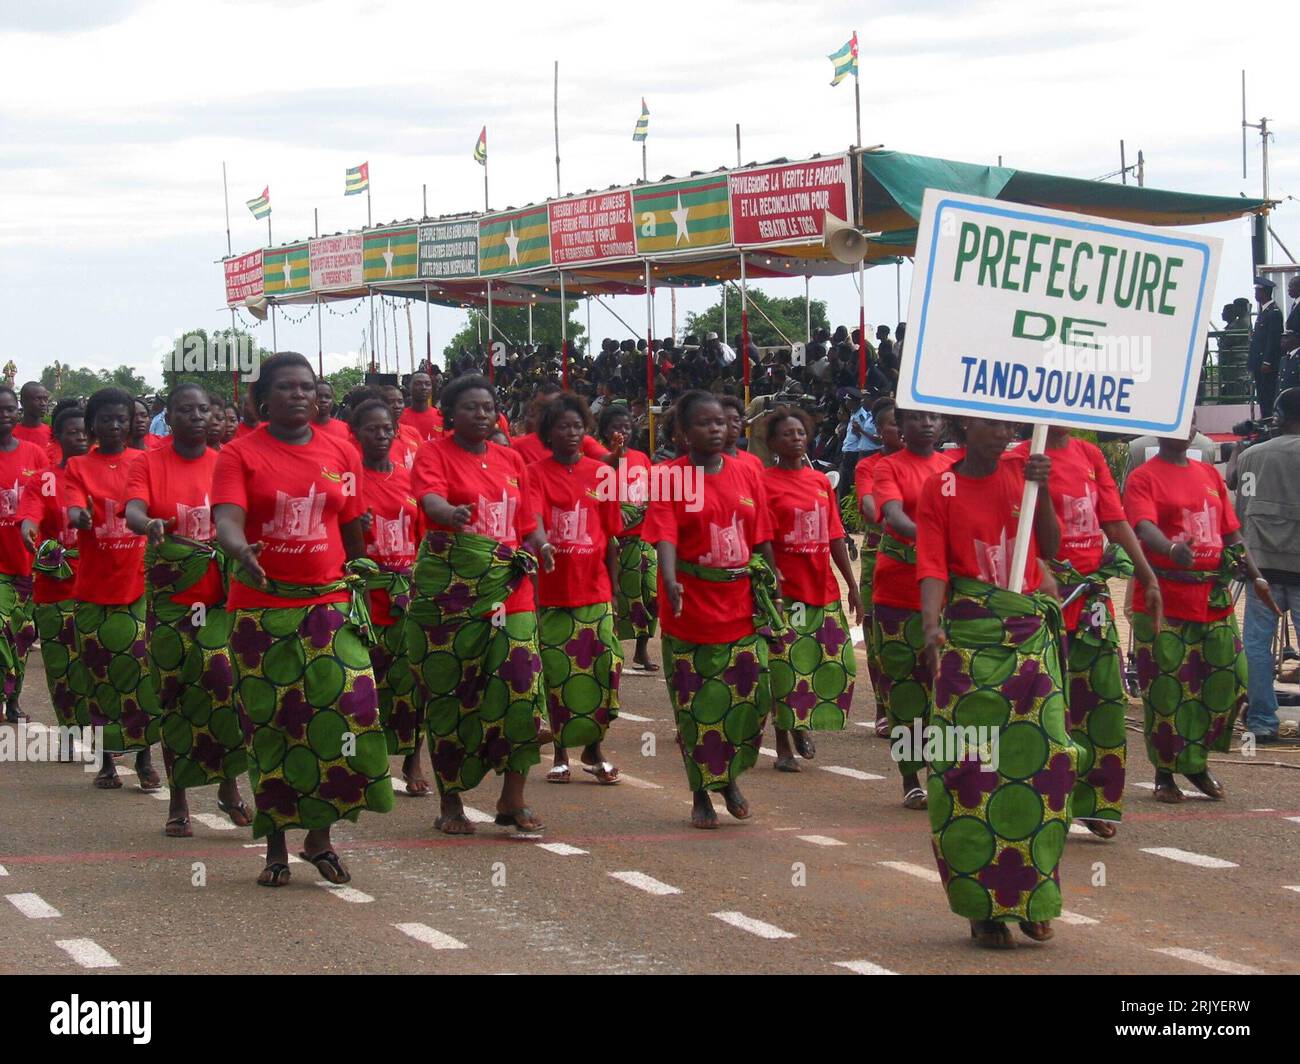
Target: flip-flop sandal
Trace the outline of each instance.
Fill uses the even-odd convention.
[[[728,812],[734,819],[741,820],[746,820],[752,817],[752,810],[749,806],[746,800],[743,805],[736,805],[724,792],[723,796],[725,806]]]
[[[794,747],[800,757],[811,760],[815,757],[816,752],[815,745],[811,737],[806,731],[796,730],[793,734],[792,739]]]
[[[652,673],[660,671],[660,666],[657,664],[652,662],[638,667],[640,671],[643,671],[648,673]]]
[[[138,784],[140,791],[147,793],[153,793],[162,790],[162,782],[156,771],[150,770],[147,775],[139,775]]]
[[[1186,777],[1199,791],[1211,799],[1217,801],[1224,800],[1225,792],[1222,784],[1207,771]]]
[[[344,884],[351,881],[351,876],[343,867],[336,852],[330,848],[314,856],[309,856],[305,850],[299,852],[299,857],[315,866],[322,878],[335,885]]]
[[[498,812],[494,818],[494,823],[498,826],[514,827],[517,831],[529,834],[541,833],[545,828],[544,824],[536,820],[535,816],[529,808],[525,807],[511,812]],[[521,819],[533,822],[533,826],[526,826],[521,823]]]
[[[187,816],[168,819],[165,825],[163,833],[165,837],[174,838],[191,838],[193,834],[190,824],[190,820]]]
[[[887,717],[883,717],[876,720],[874,727],[875,736],[882,738],[888,738],[890,733],[890,725]]]
[[[1015,940],[1004,923],[996,921],[971,921],[971,936],[978,946],[989,949],[1002,950],[1011,950],[1016,948]]]
[[[120,789],[123,785],[119,776],[115,775],[110,777],[98,776],[93,780],[93,786],[97,789],[102,789],[106,790],[113,789]]]
[[[920,787],[915,787],[908,791],[903,800],[903,807],[910,810],[923,810],[927,809],[928,803],[926,792]]]
[[[777,771],[789,773],[796,773],[801,772],[801,768],[793,756],[786,757],[778,757],[775,762],[774,766]]]
[[[414,781],[407,775],[403,773],[403,779],[406,785],[405,794],[411,798],[428,798],[431,789],[428,781],[422,778]]]
[[[256,880],[257,885],[272,888],[279,888],[289,884],[291,877],[291,871],[288,865],[280,862],[275,862],[266,866]]]
[[[232,805],[218,799],[217,804],[220,811],[226,814],[235,825],[239,827],[251,826],[252,816],[247,806],[242,800]],[[243,817],[242,821],[237,817]]]
[[[568,784],[571,780],[571,771],[569,765],[556,765],[547,771],[544,778],[546,782],[557,784]]]
[[[454,815],[439,815],[434,822],[435,829],[444,834],[451,836],[467,836],[472,835],[476,832],[473,824],[463,813]],[[465,828],[463,830],[451,831],[447,829],[452,825]]]
[[[1117,830],[1116,826],[1112,821],[1089,820],[1083,820],[1082,823],[1092,834],[1102,839],[1108,840],[1115,837]]]
[[[1027,937],[1036,942],[1045,942],[1054,937],[1054,931],[1047,921],[1040,922],[1020,921],[1019,928]]]
[[[608,761],[603,761],[596,765],[582,765],[582,771],[596,778],[597,782],[603,785],[613,785],[618,783],[621,777],[619,771],[615,765]]]
[[[1173,781],[1166,783],[1156,783],[1153,793],[1156,801],[1166,804],[1178,804],[1185,801],[1185,797],[1179,787]]]
[[[711,830],[718,829],[720,826],[716,813],[710,804],[711,816],[701,816],[693,809],[691,817],[691,825],[695,828],[703,830]]]

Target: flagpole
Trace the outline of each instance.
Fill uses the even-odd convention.
[[[406,301],[406,314],[408,326],[408,344],[410,367],[411,374],[415,373],[414,343],[413,328],[411,310],[411,301],[409,296]]]
[[[856,146],[860,149],[862,144],[861,129],[860,90],[860,80],[858,71],[860,64],[860,58],[855,56],[854,68],[855,92]],[[853,33],[854,50],[857,48],[857,35],[855,29]]]
[[[569,363],[567,343],[567,317],[565,307],[565,293],[563,272],[558,270],[559,282],[561,339],[562,371],[562,384],[567,391],[569,380]]]
[[[492,285],[490,277],[486,282],[487,338],[486,350],[487,356],[489,382],[494,384],[494,368],[492,354]]]
[[[528,319],[528,343],[531,347],[533,343],[533,301],[530,299],[527,310],[528,310],[527,321]]]
[[[222,164],[223,178],[223,195],[225,206],[227,246],[227,257],[233,256],[230,224],[227,173],[225,160]],[[239,402],[239,388],[238,373],[232,368],[232,374],[233,395],[237,406]],[[231,321],[231,346],[235,341],[234,333],[237,326],[237,317],[235,308],[231,305],[230,309]]]
[[[274,352],[278,354],[278,341],[276,331],[275,304],[271,302],[270,307],[270,316],[273,334],[273,344]]]
[[[865,389],[867,368],[867,340],[865,332],[865,257],[859,263],[859,363],[858,386],[860,391]]]
[[[378,367],[375,357],[375,340],[374,294],[373,287],[368,287],[369,299],[370,332],[369,343],[369,372],[376,372]]]
[[[646,141],[642,140],[641,145],[641,149],[643,169],[643,182],[648,182],[647,171],[647,148]]]
[[[805,343],[811,342],[811,311],[810,288],[810,278],[807,274],[805,277],[805,304],[806,314]]]
[[[554,61],[553,104],[554,128],[557,197],[561,196],[560,160],[558,116],[558,60]]]
[[[367,201],[367,228],[371,227],[371,197],[369,177],[367,173],[367,185],[366,189]]]
[[[485,211],[489,211],[489,184],[486,154],[483,161],[484,181],[484,197]]]
[[[742,336],[742,351],[739,356],[743,359],[742,364],[744,404],[747,408],[750,401],[750,361],[748,356],[749,336],[747,301],[747,287],[744,251],[740,251],[741,306]],[[724,301],[725,299],[725,285],[724,287]]]
[[[431,346],[431,316],[429,294],[429,287],[426,283],[424,286],[424,291],[426,307],[426,370],[432,369]]]
[[[654,416],[653,412],[654,398],[654,377],[653,334],[654,330],[650,264],[647,258],[644,263],[645,279],[645,288],[647,300],[647,335],[646,366],[648,437],[648,449],[650,454],[654,454]]]

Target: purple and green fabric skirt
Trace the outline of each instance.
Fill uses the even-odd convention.
[[[620,544],[614,604],[616,621],[616,634],[619,639],[647,638],[656,635],[658,612],[658,562],[655,547],[637,536],[626,538],[620,537]]]
[[[237,704],[251,757],[250,771],[256,810],[252,826],[254,838],[289,829],[323,830],[342,819],[356,821],[363,811],[388,812],[394,803],[386,740],[379,716],[378,694],[363,631],[348,603],[319,603],[309,606],[246,608],[234,611],[229,647],[234,659]]]
[[[920,611],[877,602],[873,607],[872,637],[878,653],[880,665],[879,695],[883,700],[892,735],[895,729],[904,728],[911,732],[926,725],[929,719],[931,702],[931,677],[924,653],[925,639]],[[924,766],[924,761],[905,756],[894,758],[903,776],[918,774]]]
[[[873,582],[878,550],[883,532],[878,524],[866,524],[863,545],[861,550],[859,591],[863,606],[863,637],[869,678],[875,705],[877,719],[885,715],[885,705],[881,682],[882,675],[880,663],[879,648],[874,631]]]
[[[757,633],[731,643],[692,643],[665,634],[662,641],[664,673],[690,789],[715,791],[725,788],[756,763],[767,718],[772,706],[768,640]]]
[[[3,664],[4,674],[3,688],[5,699],[17,700],[21,694],[25,676],[27,655],[37,636],[33,615],[32,587],[33,582],[30,574],[20,575],[0,572],[0,660]]]
[[[565,748],[584,747],[604,740],[610,724],[618,716],[622,655],[621,643],[616,635],[613,608],[607,603],[576,607],[544,607],[539,610],[538,640],[546,690],[548,716],[556,745]]]
[[[816,606],[796,601],[785,602],[785,615],[790,627],[770,648],[771,693],[777,728],[784,730],[840,731],[844,729],[853,698],[856,673],[856,660],[852,639],[841,603],[837,601],[828,605]]]
[[[54,602],[33,604],[33,617],[41,644],[41,652],[47,684],[58,724],[63,727],[88,725],[89,718],[84,706],[73,692],[69,684],[69,675],[76,657],[76,641],[73,615],[75,600],[68,599]]]
[[[525,774],[540,761],[540,742],[545,716],[545,690],[536,612],[500,613],[500,608],[520,582],[536,570],[536,560],[529,554],[476,534],[431,532],[421,545],[412,574],[412,598],[406,612],[405,636],[418,699],[424,704],[426,730],[437,789],[442,796],[475,788],[489,772]]]
[[[133,603],[111,605],[77,602],[73,610],[77,649],[69,669],[69,685],[74,696],[84,700],[88,725],[103,728],[103,750],[107,753],[137,752],[159,741],[162,714],[153,685],[149,680],[146,635],[146,603],[143,595]]]
[[[929,764],[928,811],[938,869],[952,912],[972,920],[1047,921],[1061,915],[1059,864],[1068,833],[1077,754],[1067,730],[1067,711],[1060,654],[1061,615],[1057,601],[1043,594],[1023,595],[967,578],[954,578],[945,617],[946,642],[934,682],[933,726],[943,729],[944,748]],[[963,750],[957,737],[969,739]]]

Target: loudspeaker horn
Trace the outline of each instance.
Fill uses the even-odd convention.
[[[268,314],[268,304],[265,297],[260,297],[250,296],[245,298],[245,307],[254,317],[261,321],[267,320]]]
[[[833,258],[844,264],[857,264],[864,259],[868,249],[868,240],[863,232],[848,222],[828,212],[824,212],[823,244],[830,251]]]

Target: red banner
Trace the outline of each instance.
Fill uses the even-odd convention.
[[[631,192],[622,190],[554,201],[548,203],[550,243],[552,262],[558,266],[576,263],[635,257],[636,253]]]
[[[824,213],[828,211],[840,218],[850,220],[850,176],[848,158],[841,156],[795,164],[749,169],[728,174],[734,244],[759,245],[819,239],[823,233]]]
[[[263,295],[263,250],[258,250],[237,257],[226,259],[223,264],[224,269],[227,305],[242,304],[247,297],[255,297]]]

